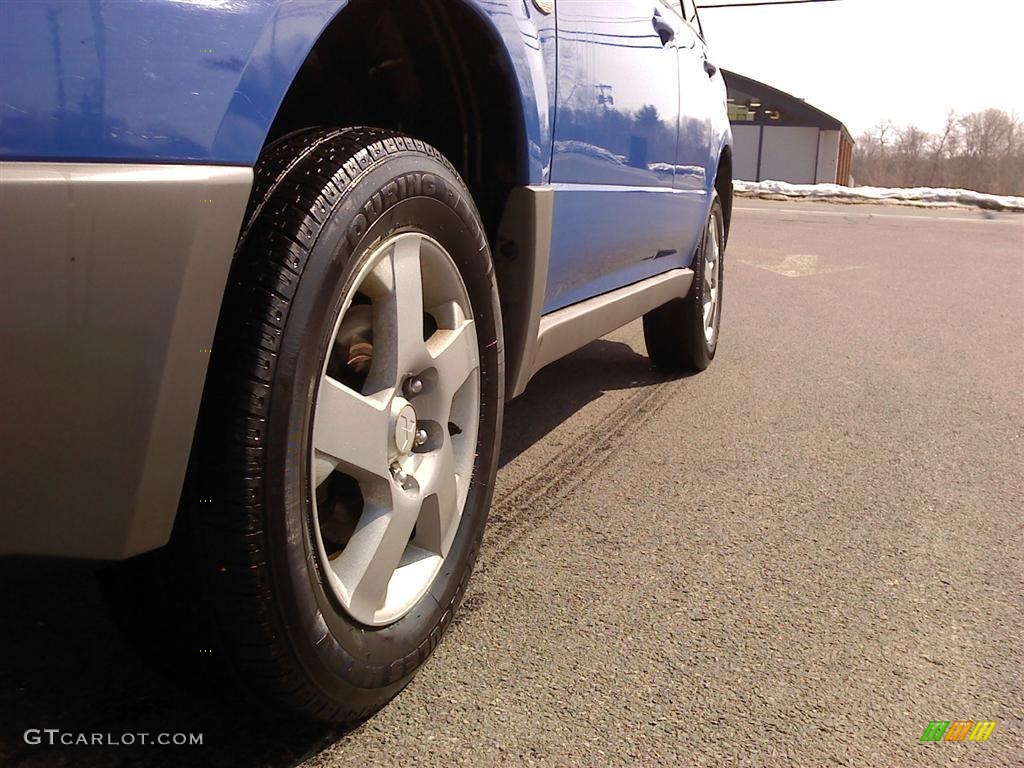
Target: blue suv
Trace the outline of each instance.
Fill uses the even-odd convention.
[[[9,450],[1,467],[0,553],[146,562],[148,602],[203,633],[201,641],[259,700],[284,711],[322,720],[349,720],[373,712],[403,687],[434,650],[460,601],[479,549],[495,479],[505,404],[546,364],[641,316],[650,358],[665,371],[702,370],[715,355],[721,313],[723,261],[732,201],[731,140],[723,79],[710,58],[692,0],[252,0],[156,0],[147,3],[34,1],[0,6],[0,260],[6,280],[1,421]]]

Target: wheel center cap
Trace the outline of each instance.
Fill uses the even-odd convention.
[[[405,455],[413,449],[417,428],[417,419],[415,409],[409,403],[396,400],[392,405],[394,442],[399,455]]]

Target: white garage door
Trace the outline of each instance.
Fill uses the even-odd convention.
[[[732,129],[734,138],[733,157],[733,177],[740,180],[757,181],[757,156],[760,138],[760,127],[755,125],[745,125],[733,124]]]
[[[818,148],[819,129],[814,127],[784,127],[766,126],[764,130],[761,163],[761,179],[807,184],[815,183],[815,171]]]

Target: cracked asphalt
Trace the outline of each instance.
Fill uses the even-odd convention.
[[[89,565],[12,560],[0,562],[0,764],[24,766],[189,765],[363,765],[1021,766],[1024,756],[1024,217],[987,212],[738,200],[726,259],[724,323],[717,360],[703,374],[672,380],[652,370],[637,322],[544,369],[507,411],[502,466],[484,549],[465,603],[449,635],[415,681],[381,713],[354,729],[283,723],[253,725],[228,708],[194,700],[148,670],[123,641],[102,608]],[[66,731],[203,732],[203,747],[56,747],[25,745],[27,728],[60,728]],[[980,744],[919,743],[929,720],[997,720],[991,740]]]

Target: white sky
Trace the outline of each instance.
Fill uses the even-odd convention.
[[[1024,0],[842,0],[835,2],[748,9],[702,10],[701,19],[714,63],[798,96],[845,122],[855,137],[885,118],[934,131],[940,129],[950,108],[964,113],[996,106],[1024,117]],[[739,2],[743,0],[697,0],[698,5]]]

